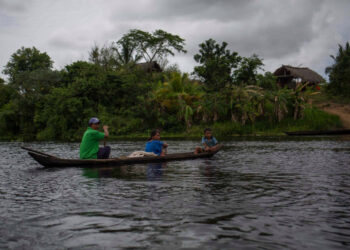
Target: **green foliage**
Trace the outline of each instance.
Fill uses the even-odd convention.
[[[168,55],[174,55],[175,51],[184,52],[184,39],[157,29],[153,34],[138,30],[132,30],[111,46],[102,48],[94,47],[90,53],[90,62],[78,61],[68,65],[61,71],[51,70],[52,62],[46,53],[41,53],[35,49],[20,49],[12,57],[4,71],[9,77],[9,85],[0,80],[0,136],[10,138],[16,137],[25,140],[57,140],[76,141],[81,139],[90,117],[99,117],[103,124],[109,124],[111,136],[123,136],[133,134],[148,134],[150,129],[159,128],[168,133],[177,133],[202,135],[203,127],[211,126],[219,136],[229,136],[235,134],[251,134],[257,132],[292,130],[296,128],[316,129],[340,126],[339,119],[330,116],[318,110],[310,109],[307,103],[312,92],[299,85],[295,90],[287,89],[278,89],[275,83],[275,77],[269,72],[258,74],[258,70],[262,67],[262,59],[255,55],[248,58],[240,57],[236,52],[230,53],[225,42],[220,45],[210,39],[200,45],[200,52],[194,57],[200,65],[195,68],[195,74],[202,79],[203,83],[193,80],[185,73],[181,73],[177,65],[166,68],[165,72],[149,74],[132,67],[141,56],[148,60],[163,59]]]
[[[0,82],[0,108],[7,103],[13,98],[16,93],[15,89],[13,87],[6,84],[3,83],[5,82]]]
[[[82,120],[86,112],[91,113],[90,107],[84,107],[84,100],[88,100],[85,98],[75,98],[70,88],[55,88],[46,98],[47,100],[44,107],[42,111],[37,112],[35,118],[35,122],[38,124],[44,124],[46,130],[55,132],[55,134],[51,134],[53,138],[64,139],[71,139],[74,135],[77,129],[79,129],[83,124]]]
[[[191,127],[191,123],[193,118],[194,112],[198,107],[198,104],[203,94],[202,90],[197,82],[193,82],[189,79],[187,74],[182,75],[174,71],[166,82],[159,82],[151,93],[149,99],[153,107],[149,108],[159,111],[154,115],[159,118],[164,117],[158,120],[162,126],[170,124],[176,127],[182,127],[181,121],[185,123],[184,124],[187,128]]]
[[[35,124],[45,128],[43,133],[39,134],[39,138],[47,136],[51,139],[55,138],[59,139],[68,140],[76,139],[80,137],[82,132],[82,128],[86,128],[89,117],[94,116],[98,113],[98,104],[101,102],[108,102],[111,98],[105,98],[105,88],[104,84],[105,76],[97,65],[79,61],[65,67],[62,72],[63,86],[52,89],[45,97],[45,101],[43,105],[37,109],[35,116]]]
[[[7,104],[3,105],[0,112],[0,119],[2,126],[8,134],[15,134],[21,137],[25,140],[29,140],[33,139],[40,128],[37,127],[34,122],[34,117],[37,107],[43,105],[45,95],[49,93],[52,89],[58,86],[60,82],[60,73],[56,71],[51,71],[52,63],[50,58],[46,53],[42,53],[35,48],[25,48],[23,47],[12,55],[10,60],[5,67],[4,73],[9,76],[9,85],[4,88],[7,89],[7,96],[11,100],[6,100]]]
[[[350,97],[350,46],[348,41],[343,48],[340,44],[339,47],[337,56],[330,55],[334,62],[332,66],[326,68],[326,73],[329,74],[329,80],[330,82],[329,87],[329,91],[334,94],[343,96]]]
[[[314,108],[306,108],[304,112],[304,115],[302,119],[300,119],[300,122],[308,125],[308,129],[311,130],[321,130],[339,128],[341,127],[341,123],[339,118],[338,116],[329,114],[321,110]]]
[[[102,73],[99,67],[91,63],[86,62],[82,61],[78,61],[71,64],[72,65],[67,65],[63,71],[61,72],[62,74],[62,81],[66,87],[67,86],[74,82],[78,79],[83,79],[100,74],[102,75]]]
[[[145,61],[150,62],[157,60],[161,60],[169,55],[175,56],[175,51],[180,52],[186,53],[186,50],[184,48],[185,43],[184,42],[185,40],[179,36],[171,34],[162,30],[157,30],[152,33],[136,29],[133,29],[128,33],[123,36],[118,42],[119,46],[127,43],[130,44],[132,48],[136,50],[137,55],[143,57]]]
[[[104,46],[100,49],[97,45],[93,46],[89,53],[89,61],[99,66],[103,69],[108,71],[112,70],[125,69],[129,70],[142,59],[148,62],[156,61],[166,63],[168,54],[174,56],[176,51],[186,53],[184,39],[183,39],[177,35],[170,34],[162,30],[157,30],[152,33],[140,30],[134,29],[124,35],[117,41],[108,46]]]
[[[50,70],[53,63],[50,58],[46,53],[42,53],[34,47],[32,48],[26,48],[22,47],[22,48],[17,50],[16,53],[12,54],[10,60],[5,67],[3,73],[9,76],[9,84],[15,84],[19,86],[21,85],[21,81],[17,81],[17,78],[21,76],[23,73],[30,72],[37,70]]]
[[[112,46],[105,46],[101,48],[100,48],[96,45],[92,47],[89,53],[89,60],[96,65],[100,66],[102,69],[107,70],[111,70],[115,69],[119,66],[119,62],[117,60],[117,55],[115,54],[114,47]]]
[[[19,135],[20,133],[19,120],[19,116],[18,112],[20,107],[19,106],[17,101],[16,100],[12,100],[1,107],[0,108],[0,135],[3,136],[8,136]]]
[[[193,57],[195,61],[201,65],[194,68],[194,74],[198,76],[204,83],[207,91],[216,91],[221,89],[232,82],[233,78],[232,73],[233,73],[233,69],[237,67],[239,62],[242,59],[239,57],[237,52],[232,52],[226,48],[228,43],[224,42],[221,45],[217,44],[215,40],[209,39],[203,43],[199,44],[200,49],[198,54]]]
[[[277,83],[276,85],[277,80],[276,82],[277,77],[276,77],[270,72],[265,72],[265,74],[264,75],[260,74],[256,75],[257,81],[256,85],[264,89],[269,90],[277,90],[278,88]]]
[[[237,70],[235,70],[234,75],[234,81],[238,84],[255,85],[257,82],[258,74],[257,70],[262,69],[263,64],[262,59],[261,59],[256,55],[254,53],[251,57],[247,58],[243,57]]]
[[[339,117],[327,113],[321,110],[314,108],[306,108],[304,118],[296,120],[295,121],[292,117],[288,117],[279,122],[266,119],[262,120],[257,120],[254,124],[251,123],[243,125],[238,122],[222,121],[205,125],[211,127],[215,131],[215,135],[220,138],[226,138],[230,136],[239,135],[274,135],[278,134],[283,135],[285,131],[319,130],[326,130],[337,129],[341,127]],[[201,134],[200,128],[204,128],[202,127],[194,126],[188,133],[193,134],[200,136]]]
[[[106,71],[115,70],[125,67],[126,68],[131,68],[134,64],[138,62],[142,59],[141,55],[137,53],[136,49],[136,45],[129,37],[124,37],[117,41],[118,42],[113,43],[109,46],[104,46],[100,48],[96,45],[90,50],[89,54],[89,58],[90,62],[94,63],[94,64],[99,66]]]
[[[137,42],[132,39],[133,38],[128,36],[124,36],[116,42],[116,47],[115,45],[114,49],[117,55],[117,62],[121,65],[128,65],[136,63],[142,59],[142,54],[136,50],[138,46]]]

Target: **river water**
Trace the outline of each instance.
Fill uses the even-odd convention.
[[[0,249],[282,249],[350,249],[350,138],[333,137],[271,138],[239,138],[224,142],[225,148],[212,158],[169,162],[165,164],[143,164],[101,169],[67,168],[45,169],[38,164],[22,149],[22,145],[62,157],[75,158],[78,154],[79,143],[26,143],[0,142]],[[144,148],[144,141],[109,142],[114,157],[127,154]],[[194,141],[166,141],[170,144],[168,153],[190,151],[199,143]]]

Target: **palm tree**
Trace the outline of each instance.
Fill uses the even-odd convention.
[[[121,66],[139,62],[142,58],[142,55],[138,54],[136,49],[137,47],[135,43],[131,39],[127,37],[124,37],[114,43],[116,44],[113,48],[116,54],[116,59],[117,63]]]
[[[294,105],[294,109],[293,116],[294,120],[298,119],[303,117],[305,108],[307,107],[307,104],[310,97],[312,95],[320,94],[320,92],[316,92],[311,90],[311,88],[307,88],[307,86],[311,83],[307,82],[304,84],[299,84],[291,94],[293,99]]]
[[[325,72],[330,75],[329,76],[330,83],[327,87],[331,90],[336,94],[346,96],[350,96],[350,45],[348,41],[343,48],[343,46],[339,44],[338,52],[337,56],[330,56],[334,61],[333,65],[326,68]]]
[[[116,61],[114,50],[112,46],[105,46],[101,48],[100,48],[96,45],[94,45],[91,49],[89,53],[89,61],[93,63],[100,66],[106,70],[115,69],[117,68],[117,59]]]
[[[159,108],[163,114],[175,114],[180,121],[184,121],[187,129],[189,129],[193,118],[194,110],[196,110],[198,102],[202,96],[202,93],[199,86],[196,82],[191,82],[188,78],[187,74],[182,75],[177,72],[173,72],[170,77],[169,81],[162,83],[158,83],[153,92],[152,96],[152,100]]]
[[[272,112],[272,117],[273,117],[279,122],[289,113],[288,106],[288,104],[290,100],[292,91],[288,89],[277,89],[279,90],[271,91],[266,91],[266,96],[267,102],[272,104],[272,110],[269,112]]]
[[[244,86],[232,85],[226,92],[226,103],[228,103],[228,110],[231,117],[231,121],[239,121],[243,125],[249,120],[254,124],[256,117],[263,115],[263,104],[264,96],[261,88],[257,86],[253,85]]]

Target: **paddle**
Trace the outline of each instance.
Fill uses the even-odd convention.
[[[104,128],[103,129],[105,133],[104,142],[104,147],[106,147],[106,142],[109,135],[108,128],[108,126],[106,125],[102,127]]]

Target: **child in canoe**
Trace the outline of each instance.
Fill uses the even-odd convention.
[[[164,156],[166,153],[166,149],[168,146],[168,144],[164,142],[160,141],[160,132],[158,129],[152,131],[149,139],[147,143],[146,142],[145,151],[148,152],[152,152],[159,156]]]
[[[201,147],[196,147],[195,152],[195,154],[206,152],[216,151],[218,149],[219,145],[217,139],[212,135],[212,131],[210,128],[206,128],[204,131],[204,135],[202,138],[202,142],[203,148]]]

